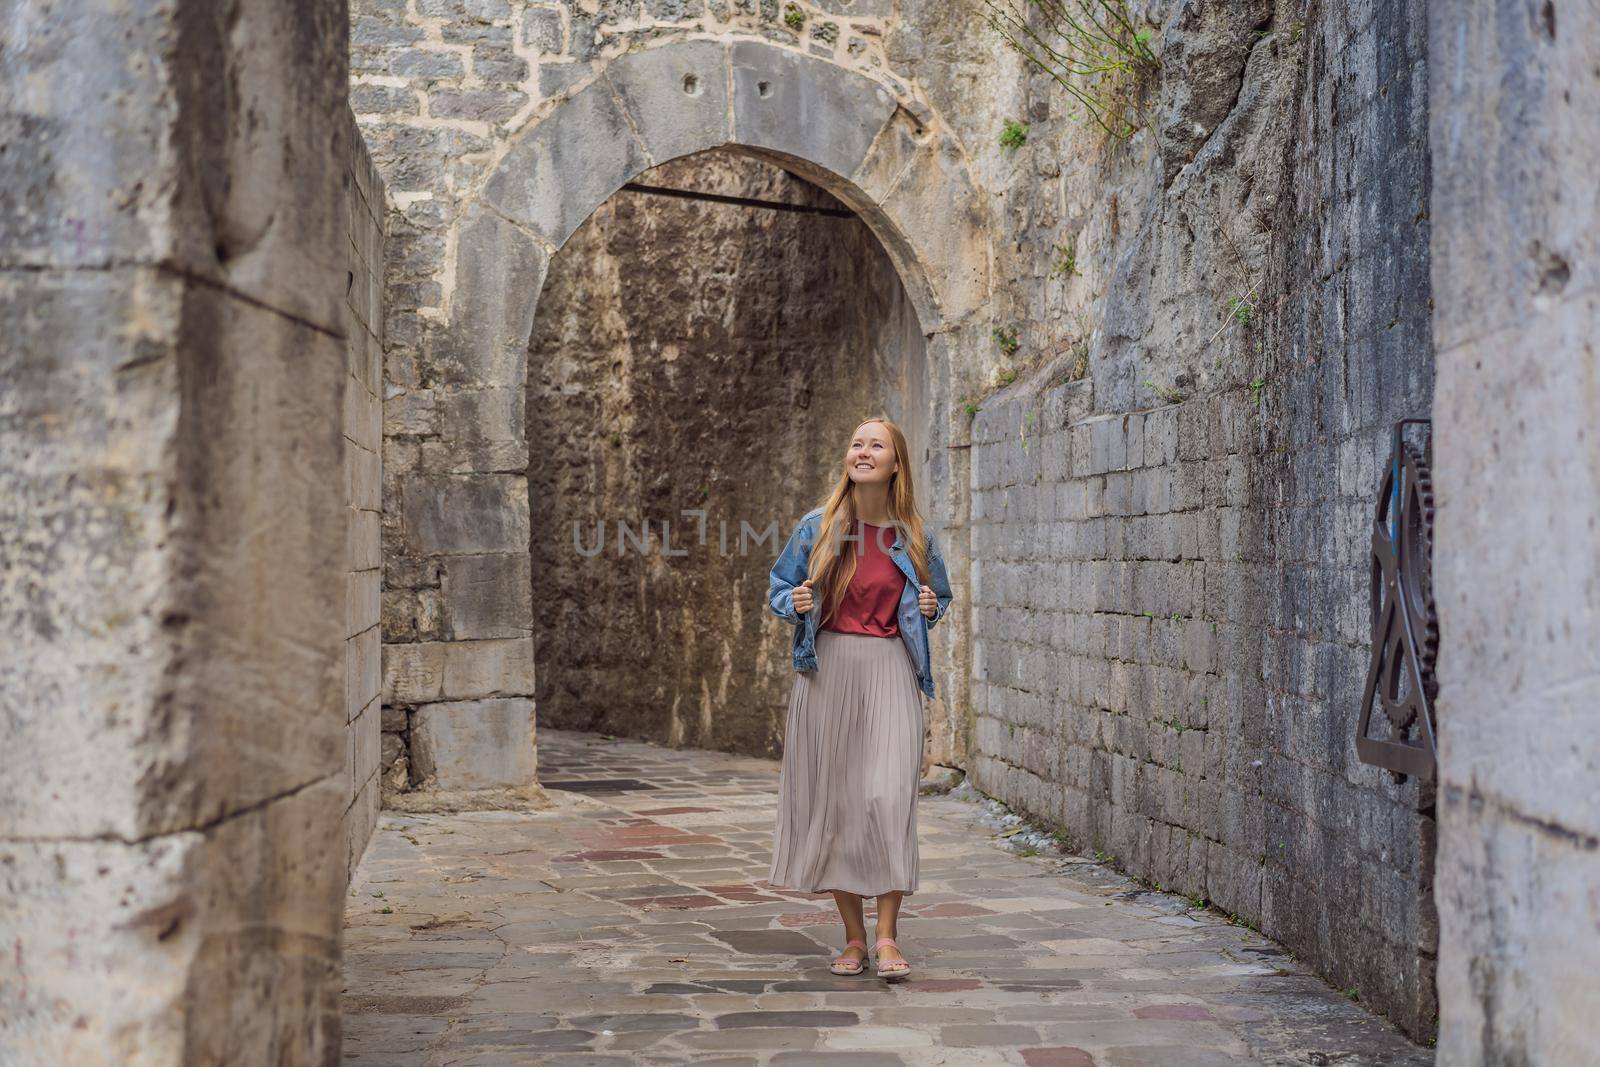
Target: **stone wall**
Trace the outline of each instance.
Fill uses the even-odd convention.
[[[116,6],[73,2],[8,6],[0,59],[0,322],[6,341],[0,379],[0,619],[8,638],[0,669],[0,914],[0,1042],[7,1064],[324,1064],[338,1060],[339,929],[346,872],[343,673],[346,512],[339,410],[346,374],[347,24],[340,4],[230,5],[136,2]]]
[[[380,659],[381,511],[380,458],[382,430],[382,322],[386,205],[382,181],[347,110],[349,152],[344,191],[347,225],[346,247],[348,259],[344,330],[348,375],[344,383],[343,421],[345,490],[347,513],[345,618],[346,812],[348,867],[353,871],[374,828],[381,805]]]
[[[1600,530],[1600,211],[1595,175],[1600,172],[1600,85],[1592,55],[1600,18],[1592,4],[1434,6],[1428,32],[1437,78],[1432,119],[1435,327],[1439,365],[1436,406],[1436,587],[1441,622],[1438,900],[1441,926],[1439,1064],[1443,1066],[1592,1063],[1600,1046],[1600,889]]]
[[[647,737],[670,744],[777,755],[792,681],[789,626],[760,609],[770,566],[802,511],[830,488],[856,421],[882,406],[897,420],[921,411],[925,345],[895,270],[870,230],[826,193],[770,164],[715,151],[671,162],[638,178],[639,184],[814,207],[841,217],[623,191],[590,216],[552,261],[530,343],[528,405],[533,544],[537,702],[541,724]],[[622,541],[619,523],[649,544]]]
[[[1006,216],[1022,253],[1002,263],[1021,338],[1017,382],[981,400],[972,426],[971,585],[975,781],[982,789],[1054,821],[1077,847],[1109,854],[1139,878],[1210,901],[1253,924],[1419,1037],[1431,1033],[1435,1011],[1431,793],[1355,762],[1353,733],[1367,666],[1368,524],[1392,421],[1429,412],[1432,377],[1428,268],[1427,68],[1421,3],[1170,6],[1160,39],[1163,70],[1149,86],[1151,129],[1097,153],[1051,111],[1060,98],[1033,85],[1016,107],[1033,121]],[[1071,241],[1077,273],[1049,268]]]

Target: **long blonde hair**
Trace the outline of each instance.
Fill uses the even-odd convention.
[[[813,589],[824,609],[818,625],[828,622],[837,611],[856,568],[856,553],[843,551],[846,535],[855,531],[858,517],[854,497],[854,483],[849,477],[847,453],[840,466],[839,477],[824,501],[817,534],[809,557],[808,576],[813,582]],[[904,547],[921,584],[928,583],[928,559],[923,520],[917,508],[906,439],[902,430],[885,415],[880,414],[861,420],[855,429],[872,422],[881,423],[887,430],[895,450],[896,470],[891,476],[888,497],[890,524],[900,532]]]

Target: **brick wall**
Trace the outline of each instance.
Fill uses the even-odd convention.
[[[1425,36],[1419,2],[1313,6],[1298,26],[1281,19],[1272,29],[1294,39],[1293,135],[1286,139],[1276,202],[1263,222],[1267,252],[1252,308],[1220,329],[1213,377],[1180,402],[1093,414],[1089,383],[1018,383],[984,401],[973,422],[971,536],[976,782],[981,788],[1057,822],[1078,847],[1111,853],[1137,877],[1209,900],[1261,927],[1342,988],[1351,987],[1418,1036],[1432,1032],[1436,930],[1431,894],[1431,796],[1355,761],[1352,737],[1367,664],[1367,529],[1391,421],[1429,412],[1432,378],[1428,260]],[[1097,369],[1094,400],[1102,407],[1128,391],[1108,387]],[[1189,217],[1195,231],[1226,225],[1231,215]],[[1115,348],[1103,328],[1095,355],[1111,367]],[[1212,292],[1228,293],[1228,278],[1211,278]]]

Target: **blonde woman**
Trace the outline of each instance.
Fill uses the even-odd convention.
[[[773,613],[795,625],[792,655],[795,677],[787,714],[770,885],[810,892],[831,892],[846,930],[847,947],[829,968],[836,974],[861,974],[869,968],[862,898],[876,897],[876,974],[887,979],[902,979],[912,968],[894,940],[901,899],[917,889],[918,865],[916,810],[924,731],[922,696],[933,696],[928,632],[950,606],[951,594],[942,558],[917,509],[904,434],[890,419],[876,416],[854,429],[837,481],[823,505],[805,514],[771,571],[768,596]]]

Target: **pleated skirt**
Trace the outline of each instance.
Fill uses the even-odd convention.
[[[922,696],[911,659],[901,638],[822,631],[816,635],[817,670],[796,674],[786,719],[770,885],[810,892],[845,891],[869,897],[896,891],[915,893],[918,884],[917,801],[924,732]]]

